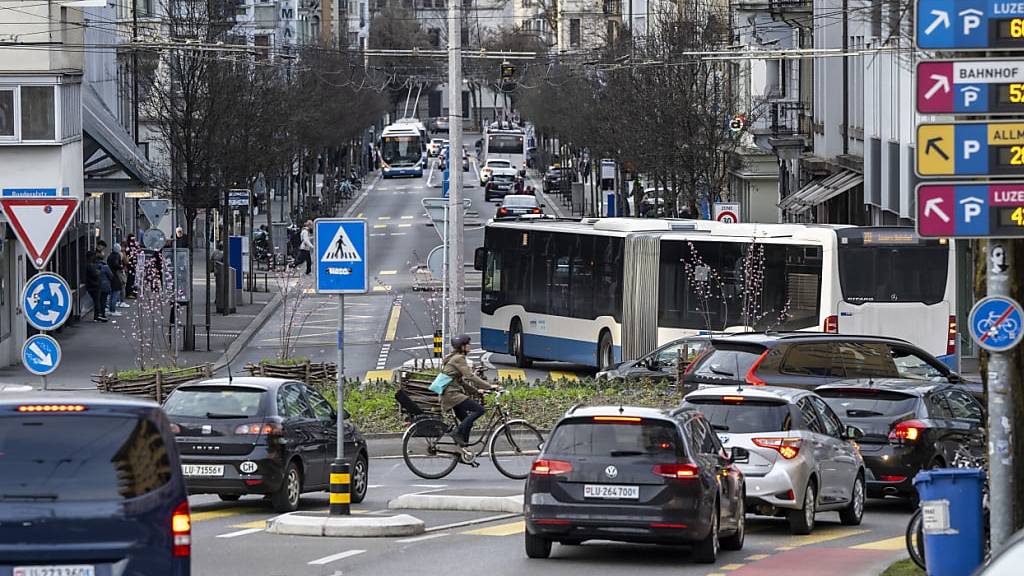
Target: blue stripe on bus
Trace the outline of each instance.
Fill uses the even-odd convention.
[[[597,343],[593,342],[525,333],[523,337],[525,354],[531,358],[536,359],[559,361],[589,366],[596,366]],[[481,328],[481,345],[483,349],[493,352],[506,354],[510,351],[509,332],[495,329]],[[621,350],[620,346],[613,346],[613,352],[616,362],[621,361]]]

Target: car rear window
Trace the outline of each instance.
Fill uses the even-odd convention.
[[[504,206],[536,206],[538,201],[532,196],[525,196],[514,195],[512,196],[506,196],[503,201]]]
[[[695,399],[686,401],[686,405],[692,406],[703,413],[717,431],[736,433],[779,432],[790,430],[792,425],[790,409],[787,404],[782,404],[775,402],[748,401],[738,402],[728,402],[711,399]]]
[[[894,392],[879,390],[870,391],[854,390],[826,390],[817,390],[817,392],[840,418],[864,418],[900,415],[915,411],[917,400],[915,396]]]
[[[93,416],[61,414],[15,415],[0,419],[0,501],[107,501],[134,498],[151,492],[168,483],[171,478],[170,460],[166,446],[156,424],[146,419],[128,416]]]
[[[674,457],[683,452],[679,443],[679,437],[676,427],[669,422],[645,419],[638,423],[626,423],[596,422],[589,418],[563,422],[554,430],[544,453],[551,455],[611,457],[648,455],[655,456],[663,455]]]
[[[714,349],[701,359],[693,371],[695,375],[713,378],[731,377],[736,378],[742,378],[749,370],[760,355],[752,351],[724,349]]]
[[[256,417],[261,415],[261,403],[266,391],[252,388],[178,388],[168,398],[163,408],[169,416],[176,417],[208,418],[225,417]]]

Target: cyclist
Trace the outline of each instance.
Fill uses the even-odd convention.
[[[449,434],[459,446],[466,446],[469,442],[470,432],[475,421],[485,413],[485,408],[473,398],[485,390],[497,390],[499,387],[476,375],[470,368],[466,356],[470,350],[470,337],[461,333],[451,339],[452,350],[443,360],[441,371],[453,379],[445,389],[440,398],[443,411],[453,410],[460,422],[458,427]]]

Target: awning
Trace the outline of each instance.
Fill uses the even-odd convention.
[[[83,155],[86,192],[114,192],[137,191],[151,188],[154,179],[152,167],[140,148],[104,103],[98,93],[89,84],[82,84],[82,121],[85,138]]]
[[[783,199],[779,206],[785,211],[795,214],[805,213],[813,207],[823,203],[863,183],[864,178],[862,174],[849,170],[842,170],[822,180],[813,181],[795,193]]]

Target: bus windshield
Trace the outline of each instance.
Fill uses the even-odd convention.
[[[524,151],[524,136],[520,134],[493,134],[488,136],[487,150],[488,154],[522,154]]]
[[[388,164],[393,166],[404,165],[413,165],[420,161],[422,157],[419,138],[415,136],[386,136],[382,138],[381,154],[384,161]]]
[[[838,250],[839,279],[844,301],[854,305],[872,302],[918,302],[926,304],[936,304],[945,298],[948,271],[949,247],[936,241],[919,241],[905,245],[868,243],[868,242],[841,241]]]

